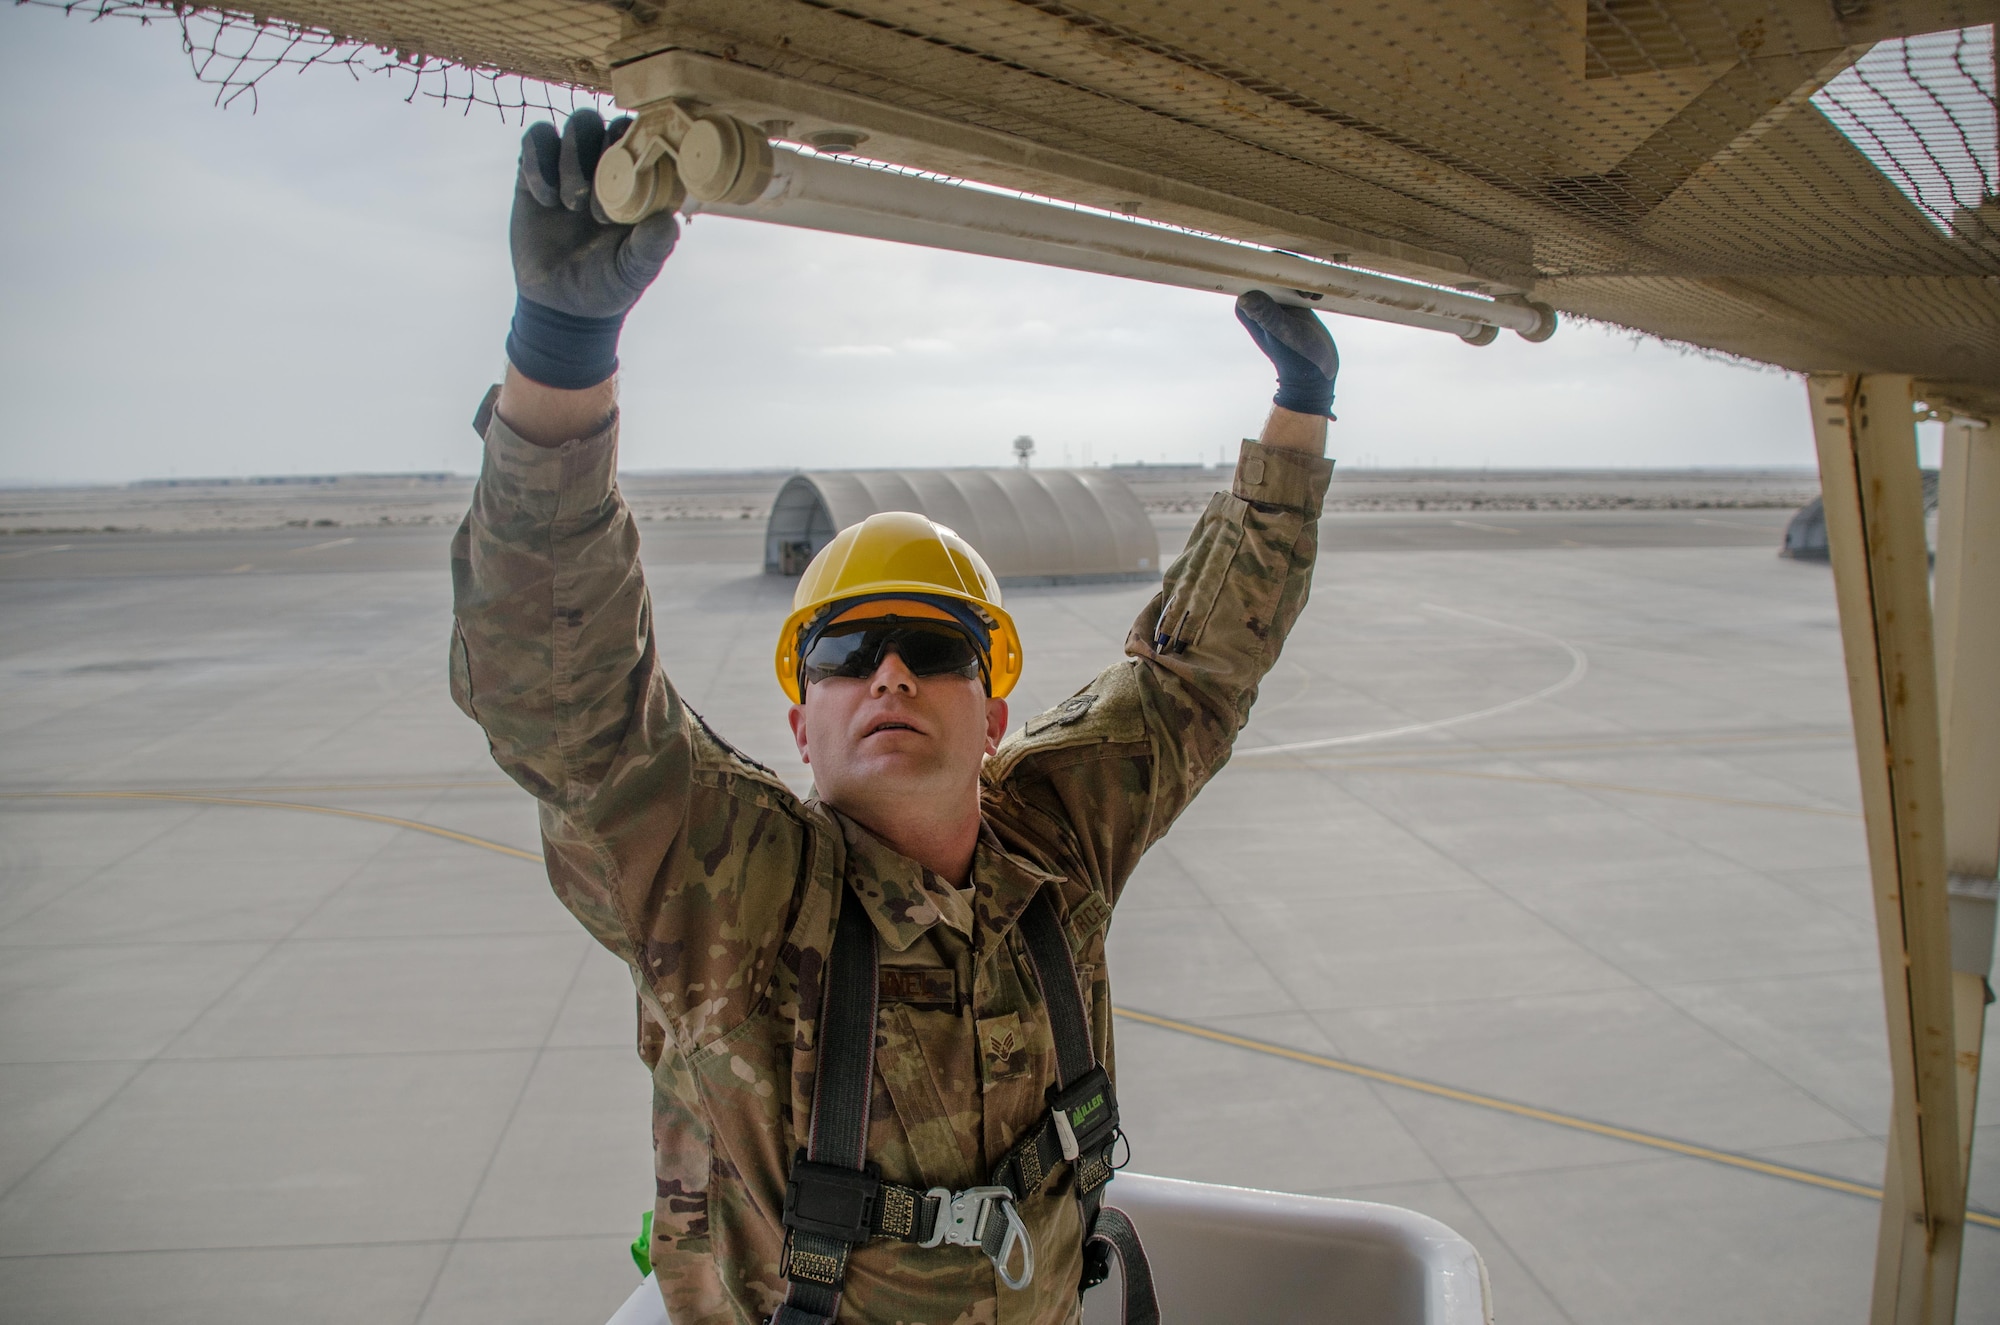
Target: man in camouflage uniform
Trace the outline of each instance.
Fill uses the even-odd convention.
[[[619,322],[660,268],[678,235],[670,215],[622,228],[597,220],[589,184],[607,130],[580,111],[561,136],[539,124],[525,138],[511,234],[520,294],[505,381],[480,409],[484,470],[453,547],[455,626],[449,672],[455,701],[484,728],[499,766],[539,799],[547,869],[558,897],[633,971],[641,1012],[640,1051],[654,1074],[657,1201],[650,1254],[674,1325],[764,1322],[783,1300],[781,1209],[788,1167],[810,1121],[822,976],[844,888],[858,893],[879,939],[881,997],[867,1155],[885,1178],[920,1189],[973,1187],[1043,1113],[1055,1063],[1048,1022],[1014,922],[1038,889],[1050,889],[1077,963],[1099,1062],[1112,1065],[1111,1003],[1104,958],[1107,922],[1138,859],[1221,766],[1307,595],[1330,462],[1321,458],[1338,357],[1317,319],[1251,294],[1238,315],[1279,369],[1280,389],[1260,442],[1244,442],[1231,490],[1216,494],[1114,663],[1084,689],[1002,741],[1007,706],[964,675],[913,677],[892,651],[869,679],[814,682],[792,716],[816,775],[816,798],[801,801],[770,771],[738,754],[686,707],[661,669],[634,521],[616,486],[615,344]],[[842,1320],[1050,1325],[1077,1320],[1082,1233],[1067,1176],[1020,1205],[1038,1261],[1030,1285],[1010,1291],[978,1248],[875,1240],[852,1252]],[[906,715],[891,756],[864,758],[876,711]]]

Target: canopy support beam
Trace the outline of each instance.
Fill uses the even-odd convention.
[[[1944,840],[1949,882],[1961,1172],[1969,1175],[1990,987],[2000,873],[2000,517],[2000,430],[1958,418],[1945,428],[1940,484],[1935,603],[1945,796]]]
[[[1815,374],[1807,379],[1848,679],[1878,932],[1892,1079],[1892,1111],[1871,1318],[1874,1325],[1944,1325],[1954,1319],[1966,1193],[1959,1111],[1945,840],[1945,785],[1921,477],[1916,456],[1913,384],[1908,376]]]

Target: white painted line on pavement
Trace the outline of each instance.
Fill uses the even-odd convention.
[[[1588,656],[1576,645],[1548,633],[1440,605],[1422,604],[1425,609],[1525,635],[1556,645],[1571,657],[1571,669],[1563,678],[1533,693],[1483,709],[1446,718],[1349,735],[1236,750],[1234,759],[1354,745],[1447,728],[1509,712],[1554,696],[1578,684],[1588,674]]]

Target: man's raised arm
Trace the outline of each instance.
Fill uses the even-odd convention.
[[[1278,370],[1278,391],[1259,440],[1244,443],[1231,487],[1214,495],[1157,594],[1139,615],[1125,646],[1129,657],[1003,744],[987,771],[993,789],[1038,811],[1036,821],[1067,824],[1081,858],[1077,864],[1115,900],[1132,868],[1224,762],[1307,597],[1317,550],[1317,524],[1333,465],[1323,456],[1339,360],[1333,341],[1315,315],[1253,291],[1238,301],[1237,316]]]
[[[479,410],[486,454],[469,513],[453,541],[454,620],[450,675],[454,699],[484,728],[499,766],[544,803],[544,832],[553,856],[574,855],[573,868],[551,871],[567,901],[606,944],[623,953],[630,947],[629,918],[609,892],[616,876],[651,878],[645,863],[616,856],[661,851],[678,826],[655,820],[643,843],[605,840],[603,826],[637,803],[669,811],[677,799],[662,781],[687,777],[686,713],[659,671],[633,519],[616,487],[615,353],[623,318],[660,270],[678,235],[671,213],[622,227],[595,216],[590,178],[609,133],[593,111],[573,115],[559,138],[552,124],[536,123],[525,136],[509,233],[519,297],[507,348],[509,366],[504,384]]]

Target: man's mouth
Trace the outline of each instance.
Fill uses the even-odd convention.
[[[918,728],[909,723],[898,720],[891,719],[878,722],[872,725],[864,735],[871,736],[889,731],[902,731],[919,732]]]

